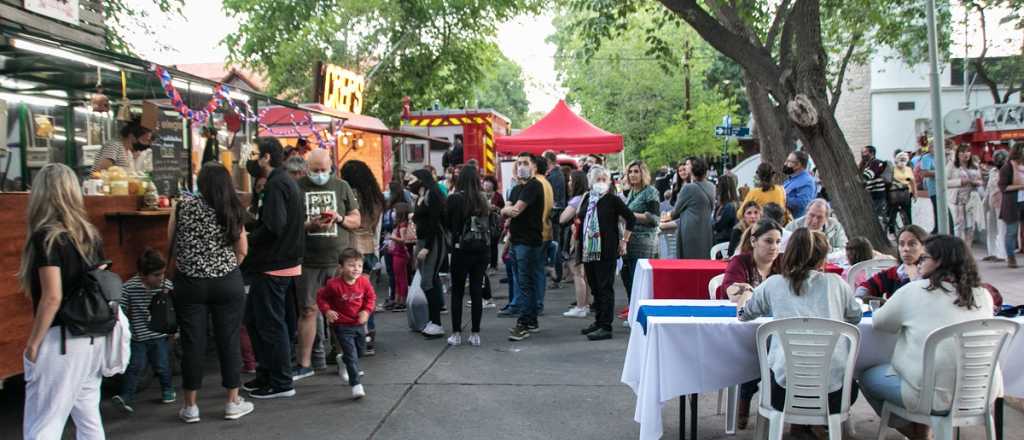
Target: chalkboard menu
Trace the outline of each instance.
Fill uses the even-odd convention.
[[[185,147],[183,126],[185,121],[173,111],[159,111],[153,136],[152,147],[152,178],[160,195],[165,195],[171,197],[178,195],[179,183],[187,183],[190,172],[189,167],[189,154]]]

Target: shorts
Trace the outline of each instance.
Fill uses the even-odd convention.
[[[330,278],[334,277],[337,267],[332,267],[328,268],[312,267],[302,266],[302,274],[298,279],[295,298],[296,298],[296,309],[299,310],[310,308],[317,309],[317,292]]]

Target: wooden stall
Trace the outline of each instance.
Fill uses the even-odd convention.
[[[0,381],[22,372],[21,360],[33,318],[31,300],[22,290],[16,276],[26,238],[26,216],[29,193],[0,193],[0,257],[0,267],[4,268],[0,278],[0,308],[5,318],[0,320]],[[134,274],[137,259],[147,246],[157,249],[166,254],[168,248],[167,227],[170,210],[152,211],[139,211],[141,197],[131,196],[87,196],[85,200],[90,220],[98,229],[104,240],[104,251],[107,258],[113,262],[112,269],[125,279]]]

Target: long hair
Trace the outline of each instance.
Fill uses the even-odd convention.
[[[466,165],[461,168],[458,178],[455,183],[455,190],[465,198],[464,210],[463,214],[467,217],[474,215],[480,216],[489,214],[490,203],[483,196],[480,184],[480,179],[477,168],[471,165]]]
[[[852,265],[865,261],[871,260],[874,256],[874,249],[870,242],[865,237],[855,237],[850,239],[846,245],[846,252],[850,257],[848,263]]]
[[[973,289],[981,285],[977,267],[971,252],[960,238],[947,235],[935,235],[928,238],[924,244],[927,253],[938,265],[928,277],[929,282],[928,291],[939,289],[946,291],[941,282],[949,282],[954,286],[957,298],[953,304],[968,309],[979,307],[974,300]]]
[[[589,191],[589,186],[586,172],[575,170],[570,176],[570,181],[572,190],[570,194],[567,195],[571,198],[584,195]]]
[[[754,200],[750,200],[743,204],[741,208],[737,213],[738,221],[742,229],[752,226],[752,224],[748,224],[745,218],[745,214],[748,210],[752,208],[756,208],[761,211],[760,205]]]
[[[818,269],[825,260],[829,249],[827,239],[819,232],[813,232],[802,226],[792,234],[786,246],[786,251],[783,256],[782,274],[790,283],[794,294],[798,296],[802,294],[803,283],[809,278],[810,272]]]
[[[403,182],[396,180],[392,180],[389,184],[389,196],[387,200],[386,205],[389,209],[393,209],[396,204],[406,201],[404,194],[405,190]]]
[[[755,177],[759,188],[766,192],[771,191],[774,186],[774,181],[776,172],[773,166],[768,162],[762,162],[756,170]]]
[[[737,183],[736,178],[727,174],[719,177],[716,189],[718,197],[718,203],[719,209],[729,203],[734,203],[738,201],[737,188]]]
[[[977,168],[973,161],[969,159],[966,164],[962,164],[960,160],[960,153],[965,152],[971,151],[969,145],[965,144],[961,144],[955,149],[954,158],[954,168]]]
[[[197,179],[197,186],[202,198],[215,212],[218,224],[226,230],[223,239],[224,245],[232,245],[239,240],[246,217],[245,211],[236,192],[229,173],[225,167],[218,162],[208,162],[202,166]]]
[[[340,171],[341,178],[348,182],[357,195],[361,215],[365,215],[369,218],[374,218],[382,212],[385,202],[384,197],[371,170],[364,162],[357,160],[349,160],[342,167]]]
[[[756,223],[745,228],[740,239],[740,253],[749,253],[753,251],[753,246],[751,242],[757,240],[765,234],[773,230],[778,231],[780,235],[784,232],[782,226],[777,222],[771,219],[763,218]]]
[[[96,263],[93,259],[97,254],[100,238],[98,231],[89,221],[83,202],[82,194],[77,177],[72,169],[62,164],[52,163],[43,167],[34,177],[27,210],[27,238],[23,251],[18,276],[25,293],[31,294],[31,263],[36,260],[37,245],[31,239],[38,233],[42,233],[42,250],[47,253],[51,252],[56,241],[63,236],[76,248],[89,266]]]
[[[645,163],[641,160],[635,160],[628,165],[626,169],[627,175],[627,183],[629,182],[628,177],[628,173],[629,169],[637,166],[640,172],[641,178],[639,186],[635,187],[631,184],[629,186],[634,190],[638,191],[650,185],[651,181],[651,177],[650,172],[648,168]]]

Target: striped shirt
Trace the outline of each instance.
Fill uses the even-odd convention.
[[[123,311],[128,317],[133,341],[140,342],[166,337],[166,334],[151,331],[148,326],[150,319],[149,306],[153,297],[163,289],[172,290],[172,283],[168,280],[164,280],[161,289],[151,289],[144,285],[140,276],[135,275],[123,284],[120,302]]]

